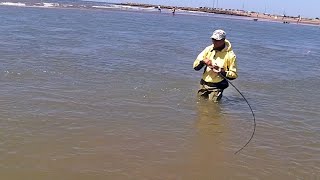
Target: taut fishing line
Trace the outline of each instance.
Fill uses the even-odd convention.
[[[251,106],[245,97],[240,91],[233,83],[220,73],[218,74],[221,76],[233,86],[243,98],[245,100],[249,107],[251,111],[253,117],[253,121],[254,125],[253,131],[250,138],[244,146],[242,147],[237,151],[234,153],[236,154],[246,147],[249,144],[253,137],[255,133],[256,126],[256,122],[254,113],[251,107]]]

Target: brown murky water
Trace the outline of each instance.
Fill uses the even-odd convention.
[[[174,17],[164,14],[115,11],[96,11],[0,7],[2,20],[0,24],[0,86],[0,179],[158,179],[244,179],[279,179],[283,180],[302,179],[320,180],[320,152],[319,95],[318,90],[320,77],[317,69],[320,49],[316,44],[318,29],[312,27],[216,18],[211,25],[206,23],[213,17],[179,16]],[[193,71],[192,62],[201,49],[209,43],[206,39],[214,27],[223,27],[229,33],[239,60],[239,78],[233,82],[245,95],[253,108],[257,119],[257,129],[252,142],[238,154],[233,154],[244,145],[249,138],[253,127],[252,116],[246,103],[232,87],[225,90],[222,102],[218,104],[199,100],[195,95],[201,73]],[[313,41],[308,41],[308,46],[302,49],[294,45],[306,41],[297,37],[286,36],[283,42],[274,42],[288,32],[298,33],[308,33]],[[308,71],[302,71],[296,65],[307,61],[305,67]],[[275,29],[278,33],[273,37],[260,35],[272,33]],[[249,36],[257,41],[247,40],[244,36]]]

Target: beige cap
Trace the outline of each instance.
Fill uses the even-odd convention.
[[[212,35],[211,38],[217,40],[221,40],[226,38],[226,32],[220,29],[216,30],[215,30]]]

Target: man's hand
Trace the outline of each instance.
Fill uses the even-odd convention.
[[[224,69],[216,65],[212,65],[214,66],[211,66],[213,72],[217,73],[224,72]]]
[[[206,64],[206,65],[210,67],[211,65],[212,67],[212,63],[210,59],[207,58],[202,61]]]
[[[223,73],[225,72],[224,68],[219,67],[217,64],[214,64],[213,66],[211,59],[210,61],[207,57],[205,60],[202,61],[207,65],[209,69],[207,69],[207,71],[211,71],[211,70],[215,73],[220,74],[218,73]]]
[[[226,72],[225,72],[224,68],[222,68],[216,65],[211,66],[209,67],[213,73],[217,74],[218,75],[226,76]]]

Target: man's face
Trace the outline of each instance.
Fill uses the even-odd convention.
[[[218,48],[224,46],[225,40],[225,39],[218,40],[212,39],[212,42],[215,48]]]

